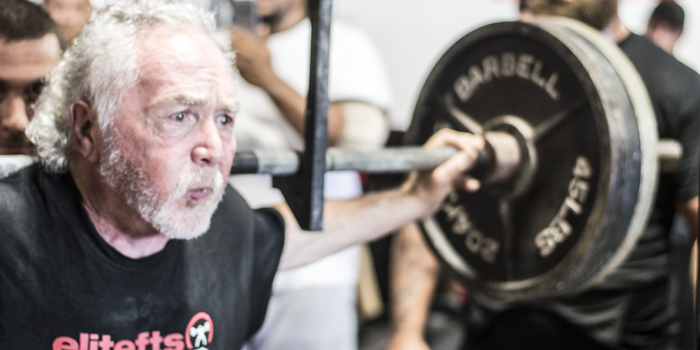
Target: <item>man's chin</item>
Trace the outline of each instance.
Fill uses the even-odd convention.
[[[197,238],[201,236],[207,232],[211,223],[208,220],[203,226],[191,227],[186,227],[180,228],[173,230],[163,230],[163,235],[170,239],[181,240],[189,240]]]
[[[171,239],[178,239],[187,240],[196,238],[207,232],[210,226],[211,219],[220,201],[212,199],[193,208],[179,209],[165,208],[155,213],[152,224],[164,235]]]
[[[190,240],[201,236],[209,230],[211,218],[211,214],[205,217],[200,216],[196,218],[188,217],[185,214],[185,217],[173,217],[166,222],[156,226],[162,234],[171,239]]]

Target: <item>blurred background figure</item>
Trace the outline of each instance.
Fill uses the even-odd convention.
[[[657,45],[669,53],[673,55],[674,46],[683,33],[685,14],[683,8],[674,1],[662,1],[656,6],[649,19],[645,35]]]
[[[527,20],[532,18],[533,16],[532,12],[529,5],[529,0],[519,0],[518,8],[519,12],[519,19],[522,20]]]
[[[287,149],[302,150],[304,143],[305,112],[309,78],[311,24],[308,18],[307,0],[258,0],[252,16],[260,19],[257,28],[248,20],[231,30],[232,47],[236,53],[236,66],[245,80],[237,91],[240,107],[236,120],[235,132],[239,150],[270,149]],[[358,334],[357,290],[360,264],[360,247],[354,246],[303,267],[276,273],[273,290],[264,325],[250,343],[250,350],[356,350]],[[328,78],[328,146],[364,148],[379,148],[386,142],[389,129],[388,111],[392,102],[389,78],[378,50],[364,33],[345,23],[332,20]],[[278,190],[271,187],[271,177],[262,175],[240,175],[229,178],[231,183],[252,207],[276,205],[284,200]],[[330,172],[325,175],[324,198],[342,200],[362,194],[361,178],[357,172]]]
[[[74,39],[78,36],[83,27],[88,21],[91,15],[93,8],[89,0],[43,0],[43,8],[49,13],[51,17],[59,26],[67,43],[70,45]]]
[[[11,154],[33,154],[33,147],[25,135],[25,131],[33,112],[33,104],[41,91],[44,83],[44,78],[58,62],[64,47],[59,28],[41,7],[25,0],[0,0],[0,155]]]

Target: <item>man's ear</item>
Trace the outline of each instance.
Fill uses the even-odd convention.
[[[92,108],[84,101],[77,100],[72,102],[69,108],[71,124],[75,137],[74,149],[90,162],[97,162],[99,158],[97,139],[99,128],[97,121],[96,115]]]

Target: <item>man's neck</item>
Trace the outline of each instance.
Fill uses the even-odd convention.
[[[614,42],[619,43],[623,41],[630,35],[630,31],[623,25],[618,15],[615,15],[614,17],[605,29],[602,31],[604,35]]]
[[[141,217],[137,210],[128,205],[123,195],[106,184],[96,169],[78,161],[69,163],[71,172],[83,200],[83,205],[87,212],[90,219],[100,236],[111,246],[123,255],[133,259],[143,258],[155,254],[164,248],[169,239],[155,230],[152,226]]]
[[[111,246],[123,255],[133,259],[138,259],[147,257],[162,251],[169,240],[167,237],[161,234],[152,234],[140,236],[135,236],[124,232],[115,226],[112,221],[99,215],[88,203],[84,202],[83,204],[92,222],[100,236]]]

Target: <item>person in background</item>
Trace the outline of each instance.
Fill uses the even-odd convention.
[[[650,40],[670,54],[673,54],[674,46],[681,36],[683,32],[685,15],[683,8],[674,1],[661,1],[656,7],[649,18],[645,35]]]
[[[519,19],[522,20],[527,20],[532,18],[533,17],[529,4],[529,0],[519,0],[519,4],[518,8],[519,12]]]
[[[60,30],[56,24],[42,8],[26,0],[0,0],[0,155],[15,154],[34,154],[34,149],[25,134],[25,130],[33,115],[33,106],[44,85],[44,79],[58,62],[61,56],[64,46]]]
[[[245,81],[240,88],[241,105],[235,132],[240,150],[265,149],[287,149],[302,150],[309,71],[310,29],[306,0],[269,0],[256,2],[258,16],[262,20],[255,33],[236,27],[231,30],[232,48],[237,54],[236,65]],[[354,246],[302,268],[278,273],[273,286],[273,294],[265,323],[250,344],[251,349],[283,350],[353,350],[357,348],[357,289],[360,259],[360,247]],[[379,53],[364,33],[344,23],[333,20],[331,28],[328,81],[329,106],[328,113],[328,146],[366,148],[378,148],[384,144],[388,135],[388,111],[392,102],[389,79]],[[231,177],[231,182],[252,207],[275,205],[284,200],[278,191],[271,187],[270,176],[247,175]],[[362,194],[361,177],[355,172],[333,172],[325,175],[325,199],[348,199]]]
[[[89,0],[44,0],[42,5],[50,15],[53,20],[59,25],[66,41],[70,45],[87,23],[92,13],[92,6]]]
[[[654,205],[645,229],[635,248],[620,267],[600,283],[582,293],[543,300],[513,303],[493,299],[473,290],[465,312],[467,333],[465,349],[475,350],[488,349],[678,349],[679,315],[673,289],[670,234],[676,209],[683,214],[693,240],[698,236],[698,171],[700,116],[700,75],[645,38],[630,32],[622,24],[617,13],[618,0],[528,0],[534,16],[562,16],[577,19],[599,30],[618,45],[635,66],[646,86],[656,115],[659,137],[677,139],[683,146],[683,154],[678,170],[671,174],[661,174]],[[392,318],[393,332],[389,350],[424,350],[428,348],[423,336],[425,319],[433,291],[439,264],[426,245],[417,226],[413,224],[403,228],[395,241],[392,289],[394,300]]]

